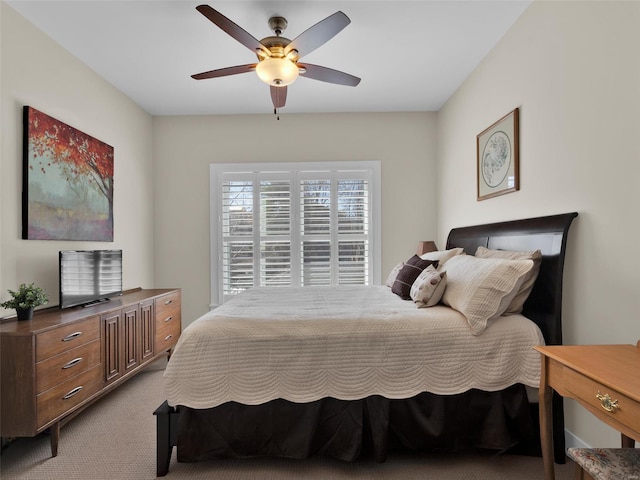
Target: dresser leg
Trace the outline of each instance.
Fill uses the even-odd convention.
[[[52,457],[56,457],[58,453],[58,447],[60,435],[60,422],[57,422],[50,426],[50,439],[51,453]]]

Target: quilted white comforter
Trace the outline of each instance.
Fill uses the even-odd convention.
[[[418,309],[411,301],[402,300],[385,286],[345,286],[313,288],[258,288],[247,291],[195,321],[184,330],[164,374],[167,403],[195,408],[209,408],[231,401],[247,404],[259,404],[278,398],[299,402],[307,402],[326,397],[350,400],[377,394],[390,398],[408,398],[424,391],[445,395],[461,393],[473,388],[494,392],[519,382],[536,388],[539,384],[540,364],[539,354],[531,347],[545,343],[537,325],[520,315],[505,316],[493,321],[481,335],[473,336],[463,314],[444,306]]]

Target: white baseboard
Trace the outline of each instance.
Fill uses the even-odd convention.
[[[565,429],[565,440],[566,448],[591,448],[591,446],[585,442],[580,438],[567,429]]]

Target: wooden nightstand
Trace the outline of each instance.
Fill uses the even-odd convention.
[[[636,440],[640,442],[640,341],[637,346],[631,345],[612,345],[548,346],[535,347],[542,355],[542,367],[540,385],[540,423],[542,450],[545,469],[545,479],[554,480],[553,444],[551,419],[552,412],[551,401],[552,389],[564,397],[572,398],[601,420],[622,433],[622,447],[633,447]]]

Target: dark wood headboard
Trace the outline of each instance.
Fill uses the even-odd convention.
[[[478,245],[491,249],[529,251],[540,249],[543,257],[540,271],[531,294],[524,305],[523,314],[539,326],[548,345],[562,344],[562,307],[563,273],[568,231],[573,219],[579,215],[575,212],[563,214],[452,229],[449,234],[446,248],[462,247],[467,254],[474,255]],[[564,464],[565,452],[563,402],[562,397],[554,393],[553,400],[553,421],[554,455],[556,462]]]
[[[451,229],[449,234],[446,248],[462,247],[467,254],[473,255],[479,245],[491,249],[524,251],[541,250],[543,258],[540,271],[531,294],[524,306],[523,314],[539,326],[548,345],[562,344],[562,324],[561,317],[562,305],[563,271],[568,231],[572,221],[578,214],[574,212],[564,214]]]

